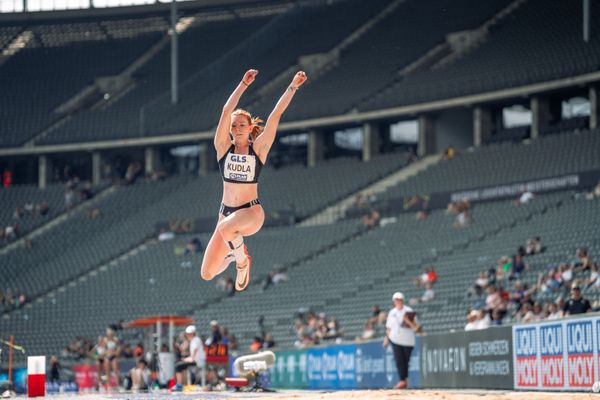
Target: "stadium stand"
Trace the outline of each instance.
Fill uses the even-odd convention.
[[[56,183],[48,186],[45,190],[38,189],[37,185],[22,185],[6,189],[0,190],[0,203],[6,206],[0,208],[0,229],[4,229],[8,226],[17,224],[18,237],[26,234],[38,226],[45,223],[61,213],[65,210],[64,193],[64,186]],[[12,241],[7,238],[3,238],[0,242],[2,244]],[[47,210],[41,210],[47,206]]]
[[[70,142],[83,142],[93,140],[105,140],[140,135],[140,108],[146,103],[169,90],[169,83],[170,65],[169,59],[170,47],[166,46],[154,58],[135,72],[132,77],[136,86],[113,103],[106,107],[81,113],[73,118],[70,122],[39,141],[40,144],[52,144]],[[183,80],[221,56],[233,46],[269,20],[270,16],[257,16],[240,23],[239,17],[230,14],[229,18],[204,21],[200,20],[181,36],[179,47],[181,53],[179,73]],[[227,36],[221,33],[228,32]]]
[[[210,14],[188,14],[196,22],[180,36],[180,98],[177,106],[170,105],[169,81],[168,45],[132,75],[135,86],[100,107],[79,113],[47,135],[36,139],[36,144],[54,144],[199,131],[212,128],[226,95],[224,88],[232,88],[238,80],[237,59],[243,59],[260,70],[261,82],[270,82],[298,62],[298,54],[309,55],[329,52],[346,37],[387,7],[392,10],[341,51],[337,61],[310,81],[286,116],[289,121],[403,105],[555,79],[596,70],[599,63],[596,36],[584,44],[573,27],[579,10],[560,2],[544,8],[536,1],[527,2],[491,28],[484,43],[443,67],[422,69],[398,80],[399,71],[445,41],[448,34],[476,28],[506,6],[510,1],[472,3],[467,0],[434,5],[410,0],[395,3],[388,0],[369,2],[349,0],[330,4],[271,5],[253,13],[227,10]],[[34,36],[29,45],[2,67],[7,78],[6,84],[42,87],[42,94],[33,105],[29,100],[27,115],[22,112],[25,99],[7,104],[3,140],[4,146],[18,146],[48,127],[59,118],[52,111],[98,77],[121,72],[149,47],[163,37],[167,25],[163,16],[145,18],[63,23],[29,27]],[[250,93],[242,104],[263,117],[269,114],[282,86],[277,83],[263,94]],[[38,82],[21,79],[28,65],[35,65],[36,58],[49,56],[56,58]],[[78,57],[80,65],[71,66],[59,64],[80,45],[89,49],[88,57]],[[123,49],[123,55],[116,64],[102,65],[104,51]],[[529,35],[531,31],[542,32],[550,26],[557,39],[552,45],[542,39],[548,35]],[[425,23],[434,27],[416,41],[411,34]],[[67,85],[55,78],[66,75],[80,77]],[[344,24],[331,23],[343,14]],[[8,38],[16,27],[5,27]],[[543,8],[544,18],[537,18],[539,8]],[[285,46],[277,39],[286,36]],[[504,56],[509,49],[511,57]]]
[[[439,210],[435,212],[425,221],[417,221],[412,214],[399,215],[397,222],[373,231],[288,271],[289,281],[265,292],[256,287],[249,289],[248,296],[229,299],[208,309],[195,312],[194,316],[200,327],[217,317],[233,331],[239,333],[238,338],[242,345],[249,344],[256,331],[249,331],[260,314],[264,315],[266,323],[274,325],[272,333],[283,347],[292,346],[296,338],[292,331],[294,315],[302,308],[311,308],[337,317],[345,328],[347,337],[352,339],[359,334],[371,304],[389,305],[389,294],[401,289],[408,296],[416,296],[416,291],[411,289],[413,278],[420,272],[422,264],[435,262],[441,280],[438,299],[426,306],[430,308],[443,304],[453,295],[460,294],[459,302],[462,308],[457,307],[450,320],[456,325],[460,324],[466,309],[463,287],[465,282],[472,282],[473,266],[463,275],[455,275],[454,269],[446,267],[443,257],[470,245],[477,247],[481,241],[494,241],[494,234],[504,225],[527,220],[530,213],[538,212],[557,199],[550,197],[530,209],[520,209],[513,207],[506,201],[476,206],[474,213],[475,222],[471,227],[458,231],[452,228],[452,219]],[[442,331],[448,328],[445,324],[440,328],[423,308],[417,307],[418,312],[423,311],[422,321],[429,332]],[[286,299],[286,305],[281,305],[281,297]],[[331,277],[336,277],[333,286]]]
[[[14,54],[1,66],[0,85],[9,96],[4,96],[0,99],[1,143],[4,147],[19,146],[63,118],[57,109],[89,85],[93,84],[96,78],[118,74],[142,54],[162,36],[154,31],[143,31],[136,35],[124,37],[115,30],[115,35],[108,34],[106,29],[101,26],[101,20],[93,22],[38,25],[25,28],[32,36],[26,47]],[[46,67],[42,70],[38,69],[39,64]]]
[[[389,190],[388,196],[414,195],[491,186],[498,184],[524,181],[557,176],[575,172],[597,169],[600,165],[598,150],[600,146],[600,137],[597,130],[585,130],[580,132],[548,136],[526,143],[506,143],[489,145],[472,151],[461,152],[459,156],[449,160],[444,160],[420,174]],[[472,170],[477,170],[479,174],[473,174]]]
[[[162,242],[152,241],[139,248],[127,258],[121,258],[86,275],[54,292],[42,302],[37,302],[13,312],[2,320],[2,326],[22,338],[27,337],[26,346],[30,352],[51,350],[58,354],[70,340],[78,336],[96,337],[105,327],[122,319],[128,321],[151,315],[183,313],[225,296],[215,287],[216,281],[202,281],[199,276],[200,256],[184,256],[175,254],[175,244],[183,245],[192,237],[183,235],[172,241]],[[276,265],[283,267],[292,262],[300,260],[326,248],[354,232],[358,226],[355,220],[336,225],[304,228],[281,228],[265,229],[263,235],[247,238],[257,262],[253,270],[253,278],[257,284]],[[202,243],[206,244],[210,238],[209,234],[198,235]]]
[[[220,201],[222,181],[218,172],[203,178],[188,176],[175,177],[159,182],[144,182],[130,186],[115,187],[113,192],[79,210],[63,225],[59,225],[37,237],[32,249],[17,249],[1,258],[0,265],[7,275],[3,282],[26,293],[28,297],[35,297],[82,274],[124,253],[157,234],[156,223],[197,218],[214,218]],[[293,167],[277,170],[266,168],[263,175],[264,189],[260,194],[267,213],[293,209],[297,218],[301,219],[354,192],[405,164],[408,157],[403,153],[378,157],[366,165],[356,160],[346,159],[324,162],[318,175],[306,167]],[[99,216],[91,218],[92,209],[99,209]],[[286,186],[288,182],[295,182],[294,188]],[[350,175],[345,171],[361,171]]]
[[[299,164],[267,166],[261,175],[260,196],[268,221],[259,234],[245,239],[254,260],[251,285],[242,293],[229,293],[218,287],[219,279],[235,275],[234,266],[210,283],[199,278],[202,254],[185,254],[185,244],[196,238],[206,247],[222,196],[222,178],[215,170],[204,175],[153,176],[154,156],[164,157],[166,148],[146,147],[147,177],[130,184],[93,187],[96,197],[66,213],[64,185],[52,183],[44,190],[19,185],[0,190],[0,230],[17,222],[20,237],[60,216],[21,246],[0,247],[0,335],[14,335],[30,354],[57,354],[76,337],[94,338],[113,323],[159,314],[178,314],[192,317],[201,334],[206,334],[211,320],[217,320],[238,338],[240,352],[248,351],[254,337],[267,331],[281,349],[296,346],[295,317],[308,310],[336,317],[343,328],[343,341],[359,336],[374,304],[387,311],[392,293],[401,290],[407,298],[418,298],[423,290],[412,283],[425,267],[436,266],[435,299],[414,306],[427,334],[464,330],[467,310],[481,308],[486,296],[469,294],[478,273],[497,266],[499,257],[512,257],[530,237],[541,236],[544,251],[524,258],[529,267],[518,280],[533,289],[541,277],[562,263],[575,263],[575,249],[585,248],[596,261],[599,253],[600,181],[593,195],[584,188],[538,193],[525,205],[513,198],[470,203],[471,219],[460,228],[453,213],[435,208],[418,217],[412,212],[399,212],[398,198],[495,186],[600,170],[600,130],[597,123],[597,93],[589,90],[590,116],[543,121],[539,138],[529,139],[531,126],[503,128],[498,114],[491,115],[491,142],[475,148],[455,149],[454,157],[440,161],[390,187],[386,186],[414,158],[407,152],[374,155],[369,162],[339,155],[355,153],[320,142],[327,157],[311,169]],[[46,20],[34,18],[27,23],[0,25],[0,90],[11,95],[0,97],[0,147],[20,147],[37,155],[35,146],[74,143],[88,142],[211,130],[226,97],[247,66],[260,69],[258,90],[250,90],[240,105],[265,118],[294,70],[327,59],[315,72],[285,115],[286,122],[382,109],[497,90],[595,72],[600,65],[600,36],[593,33],[588,43],[581,40],[581,7],[560,1],[386,0],[291,1],[180,10],[180,97],[177,106],[169,104],[169,21],[165,13]],[[100,77],[124,73],[131,83],[114,97],[95,92],[92,102],[63,113],[57,111]],[[366,207],[331,224],[308,226],[325,214],[337,218],[350,200],[359,194],[378,198],[370,206],[382,213],[375,227],[358,218]],[[448,56],[450,34],[480,27],[511,6],[469,50]],[[122,155],[140,158],[144,148],[94,149],[92,174],[97,178],[99,165]],[[539,92],[553,113],[560,97],[579,96],[594,85]],[[158,239],[161,228],[183,221],[198,228],[194,235],[184,229],[171,240]],[[568,284],[554,290],[535,290],[534,301],[547,302],[568,296]],[[582,290],[600,311],[600,284]],[[24,295],[25,303],[1,308],[8,293]],[[517,302],[511,302],[503,325],[518,321]],[[268,274],[282,270],[286,281],[265,287]],[[373,182],[388,188],[379,194],[362,193]],[[514,280],[498,280],[497,285],[509,291],[516,285]],[[317,126],[323,135],[348,126]],[[442,144],[458,138],[439,129]],[[498,111],[506,105],[505,99],[486,104]],[[3,164],[16,175],[17,157]],[[42,203],[49,205],[45,217],[34,216]],[[577,270],[574,279],[586,281],[591,273]],[[16,353],[15,364],[25,366],[26,356]],[[593,6],[591,21],[600,20],[599,8]],[[588,104],[578,98],[578,116]],[[470,124],[470,109],[460,116]],[[526,104],[526,97],[506,100]],[[193,163],[203,163],[202,156],[194,155]],[[18,39],[23,45],[6,51]],[[40,158],[40,183],[45,172]],[[475,137],[469,129],[461,139]],[[426,60],[433,50],[440,57]],[[391,141],[381,135],[383,147]],[[12,241],[0,238],[0,246]]]
[[[594,201],[574,199],[571,192],[542,195],[526,206],[515,207],[507,200],[478,204],[473,209],[473,225],[459,230],[452,228],[452,217],[441,211],[433,211],[425,221],[416,220],[413,214],[396,215],[397,222],[369,231],[357,231],[357,222],[353,220],[312,228],[291,227],[267,229],[247,241],[258,259],[264,260],[256,266],[254,284],[243,294],[220,300],[224,295],[197,277],[199,256],[185,257],[174,255],[175,244],[185,243],[191,236],[183,236],[171,242],[146,243],[125,257],[123,248],[138,245],[132,232],[142,233],[153,229],[156,218],[181,217],[194,195],[189,188],[202,188],[196,178],[183,177],[120,188],[105,199],[107,215],[88,223],[81,214],[70,224],[73,232],[60,232],[64,239],[81,241],[75,251],[56,257],[40,253],[36,256],[49,258],[44,265],[27,273],[13,271],[18,279],[9,281],[15,285],[30,281],[35,285],[34,275],[44,280],[46,287],[59,275],[71,277],[58,282],[63,288],[2,317],[3,326],[20,335],[31,348],[50,348],[58,351],[76,335],[93,336],[114,320],[154,313],[192,311],[198,326],[207,326],[210,320],[217,318],[239,337],[240,348],[246,348],[258,331],[257,318],[263,314],[266,328],[274,336],[280,346],[294,345],[295,337],[292,327],[294,315],[300,308],[310,308],[337,316],[348,338],[359,335],[368,307],[374,304],[386,305],[390,292],[402,289],[408,297],[417,296],[417,289],[412,287],[412,280],[424,265],[435,264],[439,275],[434,301],[416,307],[427,332],[437,332],[462,328],[464,315],[472,301],[464,295],[476,273],[501,255],[508,254],[527,238],[537,234],[543,238],[547,251],[528,260],[535,268],[525,280],[536,279],[535,271],[541,271],[561,258],[566,259],[578,246],[588,246],[593,253],[599,250],[589,234],[598,223],[598,209]],[[271,270],[287,265],[289,281],[263,291],[260,280]],[[545,137],[541,142],[570,137],[569,143],[586,140],[586,136],[574,134]],[[352,169],[342,159],[334,176],[342,176]],[[123,309],[123,295],[135,304]],[[147,200],[147,206],[130,201],[134,198]],[[97,309],[93,319],[82,317]],[[307,185],[304,189],[313,187],[317,193],[321,186]],[[205,244],[209,236],[204,234],[199,237]],[[286,169],[271,172],[284,174]],[[83,295],[88,301],[77,301]],[[72,275],[77,269],[80,277]],[[264,188],[277,186],[272,183]]]
[[[303,95],[298,97],[294,109],[290,111],[290,119],[303,119],[349,112],[365,98],[374,93],[396,78],[399,71],[437,45],[444,42],[448,33],[476,27],[510,2],[508,1],[489,2],[447,1],[432,3],[408,0],[400,3],[397,8],[356,41],[342,51],[336,66],[313,82],[309,81]],[[420,28],[426,24],[432,28],[424,31]]]
[[[275,6],[260,13],[231,13],[207,22],[201,14],[197,16],[197,24],[183,33],[180,40],[180,97],[177,106],[170,105],[169,80],[164,79],[170,72],[169,55],[170,47],[160,52],[134,75],[137,87],[105,109],[86,112],[75,117],[72,122],[60,128],[38,143],[44,144],[94,140],[143,135],[152,135],[208,129],[214,126],[225,99],[223,88],[235,86],[240,74],[237,60],[244,59],[247,65],[252,65],[260,71],[261,82],[268,82],[287,68],[296,64],[298,54],[312,54],[326,51],[354,29],[377,10],[385,1],[363,2],[352,0],[328,5],[310,3],[306,6],[297,5],[289,9]],[[355,10],[348,16],[342,12],[346,7]],[[143,106],[143,128],[140,121],[140,110]],[[282,45],[278,38],[286,36],[286,44]],[[266,117],[269,111],[263,110],[262,116]],[[334,23],[343,18],[344,23]]]
[[[432,69],[413,74],[388,87],[376,95],[358,105],[358,110],[370,110],[418,103],[484,92],[562,78],[595,71],[600,67],[600,37],[595,36],[587,43],[582,41],[580,31],[572,27],[578,26],[581,8],[564,2],[553,2],[549,4],[540,0],[534,0],[526,2],[513,14],[491,29],[485,42],[454,62],[437,69]],[[600,18],[600,9],[592,8],[592,20]]]

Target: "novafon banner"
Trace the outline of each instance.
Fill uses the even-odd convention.
[[[440,388],[481,388],[512,389],[513,385],[512,346],[511,327],[495,327],[484,330],[431,335],[421,337],[421,383],[421,387]]]
[[[514,366],[515,364],[514,384],[517,389],[552,390],[588,390],[598,378],[598,358],[600,323],[600,318],[596,317],[583,318],[524,325],[513,325]]]

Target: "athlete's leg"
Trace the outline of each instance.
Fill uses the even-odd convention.
[[[222,237],[217,226],[205,250],[201,268],[201,275],[202,279],[209,280],[213,279],[217,275],[224,271],[233,260],[233,258],[227,257],[231,250]],[[219,222],[226,218],[222,215],[219,215]]]
[[[252,235],[259,231],[264,222],[264,212],[259,205],[244,209],[238,210],[219,222],[217,228],[229,248],[233,251],[236,261],[237,276],[236,277],[236,290],[240,291],[246,289],[249,283],[250,277],[250,268],[252,263],[252,259],[247,253],[247,249],[243,242],[243,236],[247,236]]]
[[[227,217],[219,221],[217,225],[217,229],[225,241],[228,242],[239,236],[250,236],[258,232],[261,228],[264,222],[265,217],[263,209],[259,204],[252,207],[238,210]]]

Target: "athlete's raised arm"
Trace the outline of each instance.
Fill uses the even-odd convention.
[[[239,100],[244,92],[253,82],[259,70],[251,69],[246,72],[238,85],[232,93],[223,107],[223,108],[216,131],[214,141],[214,145],[217,152],[217,157],[220,158],[227,150],[231,144],[230,132],[231,126],[231,115],[237,106]]]
[[[298,88],[307,80],[307,75],[302,71],[298,71],[294,77],[291,83],[280,98],[268,118],[263,132],[257,137],[253,145],[254,150],[261,160],[266,160],[267,155],[274,141],[278,125],[283,112],[286,110]]]

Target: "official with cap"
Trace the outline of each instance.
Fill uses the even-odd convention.
[[[400,381],[395,387],[397,389],[405,389],[408,385],[408,376],[409,364],[411,353],[415,345],[415,332],[419,329],[413,309],[404,304],[404,295],[399,292],[395,292],[392,298],[395,307],[389,311],[386,324],[386,336],[384,340],[384,348],[391,344],[393,351]]]

